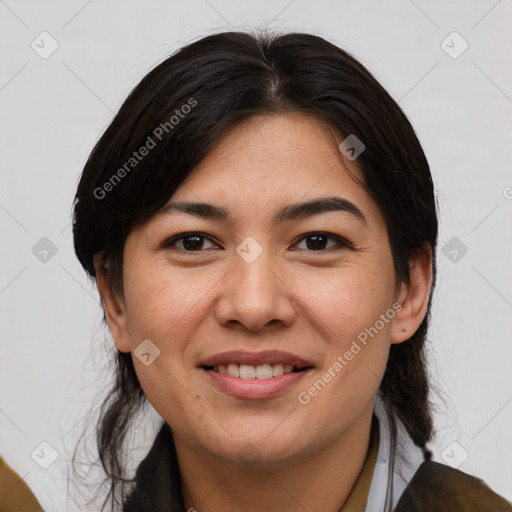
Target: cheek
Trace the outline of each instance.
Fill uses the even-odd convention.
[[[177,403],[181,403],[189,397],[182,383],[187,382],[189,369],[186,365],[188,351],[194,347],[189,342],[194,337],[194,332],[205,316],[209,294],[216,292],[216,285],[222,286],[222,274],[195,268],[187,272],[182,269],[174,272],[168,266],[164,268],[157,265],[144,265],[142,258],[137,261],[133,260],[126,267],[125,281],[128,330],[135,368],[140,384],[153,407],[172,424],[172,418],[167,418],[168,412],[175,409]],[[144,364],[144,358],[137,359],[137,348],[142,341],[148,339],[158,348],[158,356],[148,365]]]
[[[321,286],[322,292],[312,295],[310,287],[305,286],[303,290],[304,302],[311,306],[310,322],[315,324],[316,331],[321,332],[325,342],[322,346],[323,353],[323,365],[301,388],[302,395],[298,398],[301,404],[307,403],[313,416],[322,417],[328,415],[332,421],[325,431],[326,435],[335,433],[338,425],[344,425],[348,420],[347,410],[356,416],[371,402],[380,385],[386,366],[390,344],[391,323],[394,313],[390,288],[378,274],[362,273],[355,271],[346,273],[337,279],[316,280],[316,284]]]
[[[336,437],[370,406],[379,387],[385,370],[388,355],[391,321],[386,322],[380,319],[380,315],[390,311],[393,298],[393,281],[375,267],[373,271],[355,266],[320,278],[320,273],[312,282],[304,282],[300,290],[306,304],[312,307],[307,321],[315,324],[315,330],[322,333],[325,342],[321,345],[323,350],[322,367],[303,383],[298,391],[297,399],[304,414],[309,418],[315,418],[321,434],[316,435],[324,441]]]
[[[132,341],[136,342],[139,337],[152,339],[163,344],[165,341],[173,338],[173,333],[180,333],[179,339],[186,334],[187,326],[192,327],[202,310],[202,304],[218,282],[221,277],[214,273],[196,269],[172,271],[169,267],[154,265],[145,266],[141,263],[132,266],[126,275],[127,299],[127,313],[128,325]],[[173,348],[178,350],[179,346],[173,344]]]
[[[321,333],[326,342],[323,346],[324,355],[322,373],[316,376],[306,385],[315,387],[312,391],[313,395],[318,392],[319,399],[313,407],[332,409],[332,414],[340,415],[340,419],[346,413],[347,407],[356,411],[363,402],[370,400],[378,388],[385,370],[390,344],[391,323],[395,313],[393,307],[394,275],[377,264],[373,266],[360,266],[338,270],[330,275],[319,273],[313,280],[304,280],[297,290],[309,310],[309,321],[315,324],[316,331]],[[319,377],[325,384],[325,393],[323,383],[318,381]]]
[[[326,339],[342,346],[355,337],[366,328],[370,327],[379,319],[379,315],[384,314],[391,308],[394,293],[393,276],[380,265],[366,266],[354,265],[341,269],[335,269],[331,272],[323,271],[308,275],[295,276],[294,292],[307,309],[310,321],[316,322],[317,326],[325,335]],[[380,330],[386,331],[390,329],[387,322]]]

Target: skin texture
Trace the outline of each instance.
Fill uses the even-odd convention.
[[[180,212],[158,215],[129,234],[124,248],[123,297],[110,292],[100,253],[95,258],[98,284],[117,349],[132,353],[143,340],[150,339],[161,353],[148,367],[134,356],[135,369],[148,400],[173,430],[182,479],[185,505],[201,512],[224,510],[267,511],[337,511],[343,505],[359,474],[367,452],[374,398],[385,370],[390,344],[404,342],[416,331],[426,312],[431,284],[431,253],[428,246],[411,261],[411,285],[397,284],[384,219],[375,201],[347,172],[363,177],[355,162],[344,161],[336,145],[343,141],[313,116],[291,113],[252,117],[228,131],[169,201],[205,202],[226,208],[234,218],[228,223]],[[197,366],[206,357],[229,350],[263,351],[273,349],[297,354],[315,366],[298,384],[271,398],[255,400],[234,398],[213,386],[208,375]],[[312,386],[345,353],[360,333],[370,327],[398,301],[402,308],[306,406],[299,402],[296,395]],[[337,195],[355,204],[366,217],[366,224],[348,212],[332,211],[275,225],[272,215],[284,205]],[[162,242],[179,233],[199,231],[209,236],[187,253],[182,240],[163,248]],[[248,235],[264,250],[256,260],[248,264],[235,250]],[[324,231],[333,234],[319,250],[303,235]],[[336,235],[347,240],[351,246],[338,245]]]

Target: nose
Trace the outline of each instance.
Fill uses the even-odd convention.
[[[237,254],[234,257],[234,263],[232,269],[226,274],[220,297],[216,304],[215,313],[217,321],[222,325],[228,327],[241,326],[251,331],[259,331],[269,326],[287,326],[292,323],[296,315],[294,294],[282,271],[280,271],[268,251],[264,251],[255,261],[247,262]]]

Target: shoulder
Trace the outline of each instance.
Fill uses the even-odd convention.
[[[425,461],[419,467],[403,493],[394,512],[439,512],[448,510],[452,512],[512,512],[512,505],[495,493],[481,480],[451,467],[432,461]]]

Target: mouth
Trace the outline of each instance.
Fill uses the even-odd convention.
[[[212,366],[202,365],[205,370],[233,377],[247,380],[252,379],[258,379],[263,380],[276,378],[287,374],[301,372],[313,368],[312,366],[297,366],[290,364],[284,364],[280,363],[274,364],[266,363],[259,365],[255,365],[235,363],[226,363]]]
[[[278,351],[267,351],[256,353],[252,353],[240,351],[232,351],[215,355],[201,362],[199,367],[214,385],[215,388],[233,397],[240,399],[258,399],[274,397],[290,389],[316,367],[312,363],[292,354]]]

